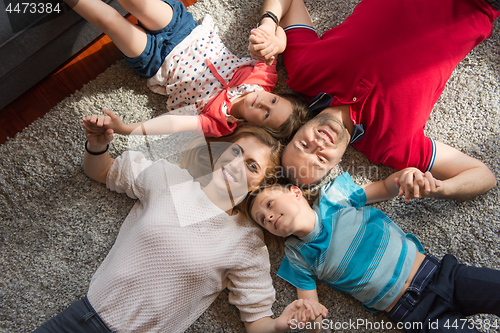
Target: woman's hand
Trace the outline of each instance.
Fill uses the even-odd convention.
[[[103,109],[104,115],[95,115],[87,116],[82,118],[83,122],[83,126],[87,133],[98,137],[103,134],[108,133],[108,135],[113,133],[122,134],[129,134],[129,126],[123,123],[123,121],[115,114],[111,111],[107,109]],[[107,131],[111,128],[112,132]]]

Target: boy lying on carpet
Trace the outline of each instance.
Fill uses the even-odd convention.
[[[365,204],[378,201],[381,196],[397,195],[397,186],[388,186],[382,181],[361,186],[355,184],[347,172],[321,188],[319,196],[311,209],[300,188],[293,186],[275,186],[262,189],[248,200],[247,213],[259,226],[273,235],[284,238],[285,256],[277,274],[296,287],[298,297],[318,300],[316,279],[336,290],[350,294],[363,303],[366,309],[373,312],[385,310],[394,321],[405,323],[402,327],[413,327],[406,332],[425,332],[439,328],[447,331],[478,332],[465,317],[473,314],[484,313],[500,315],[500,271],[487,268],[469,267],[458,263],[452,255],[446,254],[441,261],[430,255],[424,255],[424,250],[419,240],[413,234],[406,234],[382,212]]]

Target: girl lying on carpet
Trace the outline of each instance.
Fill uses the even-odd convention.
[[[148,85],[153,91],[167,96],[167,108],[170,112],[168,117],[156,117],[148,134],[167,134],[186,131],[198,132],[210,137],[219,137],[232,133],[239,124],[245,121],[268,128],[277,138],[288,138],[305,120],[308,104],[296,95],[290,94],[279,95],[271,93],[277,81],[276,60],[270,65],[247,58],[239,58],[232,54],[222,42],[211,17],[207,15],[200,26],[179,0],[118,0],[122,7],[138,19],[139,24],[135,25],[123,17],[113,8],[100,0],[65,0],[76,12],[108,35],[121,51],[127,61],[137,73],[148,78]],[[117,127],[110,125],[118,134],[130,134],[134,128],[140,127],[141,123]]]

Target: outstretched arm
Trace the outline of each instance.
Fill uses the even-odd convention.
[[[109,129],[100,134],[93,134],[86,130],[85,132],[88,142],[86,145],[86,150],[84,154],[83,167],[85,174],[92,179],[105,184],[108,171],[114,161],[114,159],[110,157],[106,149],[113,138],[113,131]],[[104,154],[100,152],[106,151]]]
[[[114,133],[126,135],[162,135],[183,132],[195,132],[198,128],[198,116],[195,115],[191,116],[165,114],[143,122],[126,124],[115,114],[109,110],[105,109],[103,110],[106,115],[94,115],[83,118],[85,128],[89,133],[96,134],[103,134],[106,130],[111,129]]]
[[[436,157],[434,165],[431,171],[436,178],[442,180],[442,185],[440,190],[433,196],[458,200],[466,200],[471,199],[486,192],[495,186],[497,182],[495,176],[492,172],[485,164],[480,161],[461,152],[456,149],[441,142],[436,141]]]
[[[389,199],[395,197],[396,195],[405,196],[405,200],[408,201],[413,198],[434,197],[461,200],[468,200],[473,198],[486,192],[496,185],[496,178],[489,168],[482,162],[463,153],[443,143],[436,141],[436,157],[432,171],[423,173],[415,168],[407,168],[393,174],[384,180],[372,183],[362,185],[367,197],[367,204]]]
[[[326,318],[328,311],[323,305],[319,303],[319,297],[318,299],[317,289],[311,290],[303,290],[297,288],[297,294],[299,299],[304,299],[305,306],[295,312],[300,316],[297,321],[303,322],[306,320],[311,323],[313,323],[308,326],[312,329],[305,328],[306,332],[315,333],[320,331],[323,318]]]

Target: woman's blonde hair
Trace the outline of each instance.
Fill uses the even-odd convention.
[[[259,185],[272,184],[276,182],[278,170],[280,166],[280,159],[283,148],[282,144],[265,129],[259,126],[249,123],[245,123],[238,126],[232,134],[220,138],[198,137],[190,142],[185,152],[180,166],[185,169],[204,186],[210,182],[212,173],[216,162],[229,145],[223,143],[233,143],[240,139],[251,136],[257,139],[271,149],[270,160],[270,165],[266,167],[266,170],[264,178]],[[235,207],[238,211],[241,209],[248,197]]]

